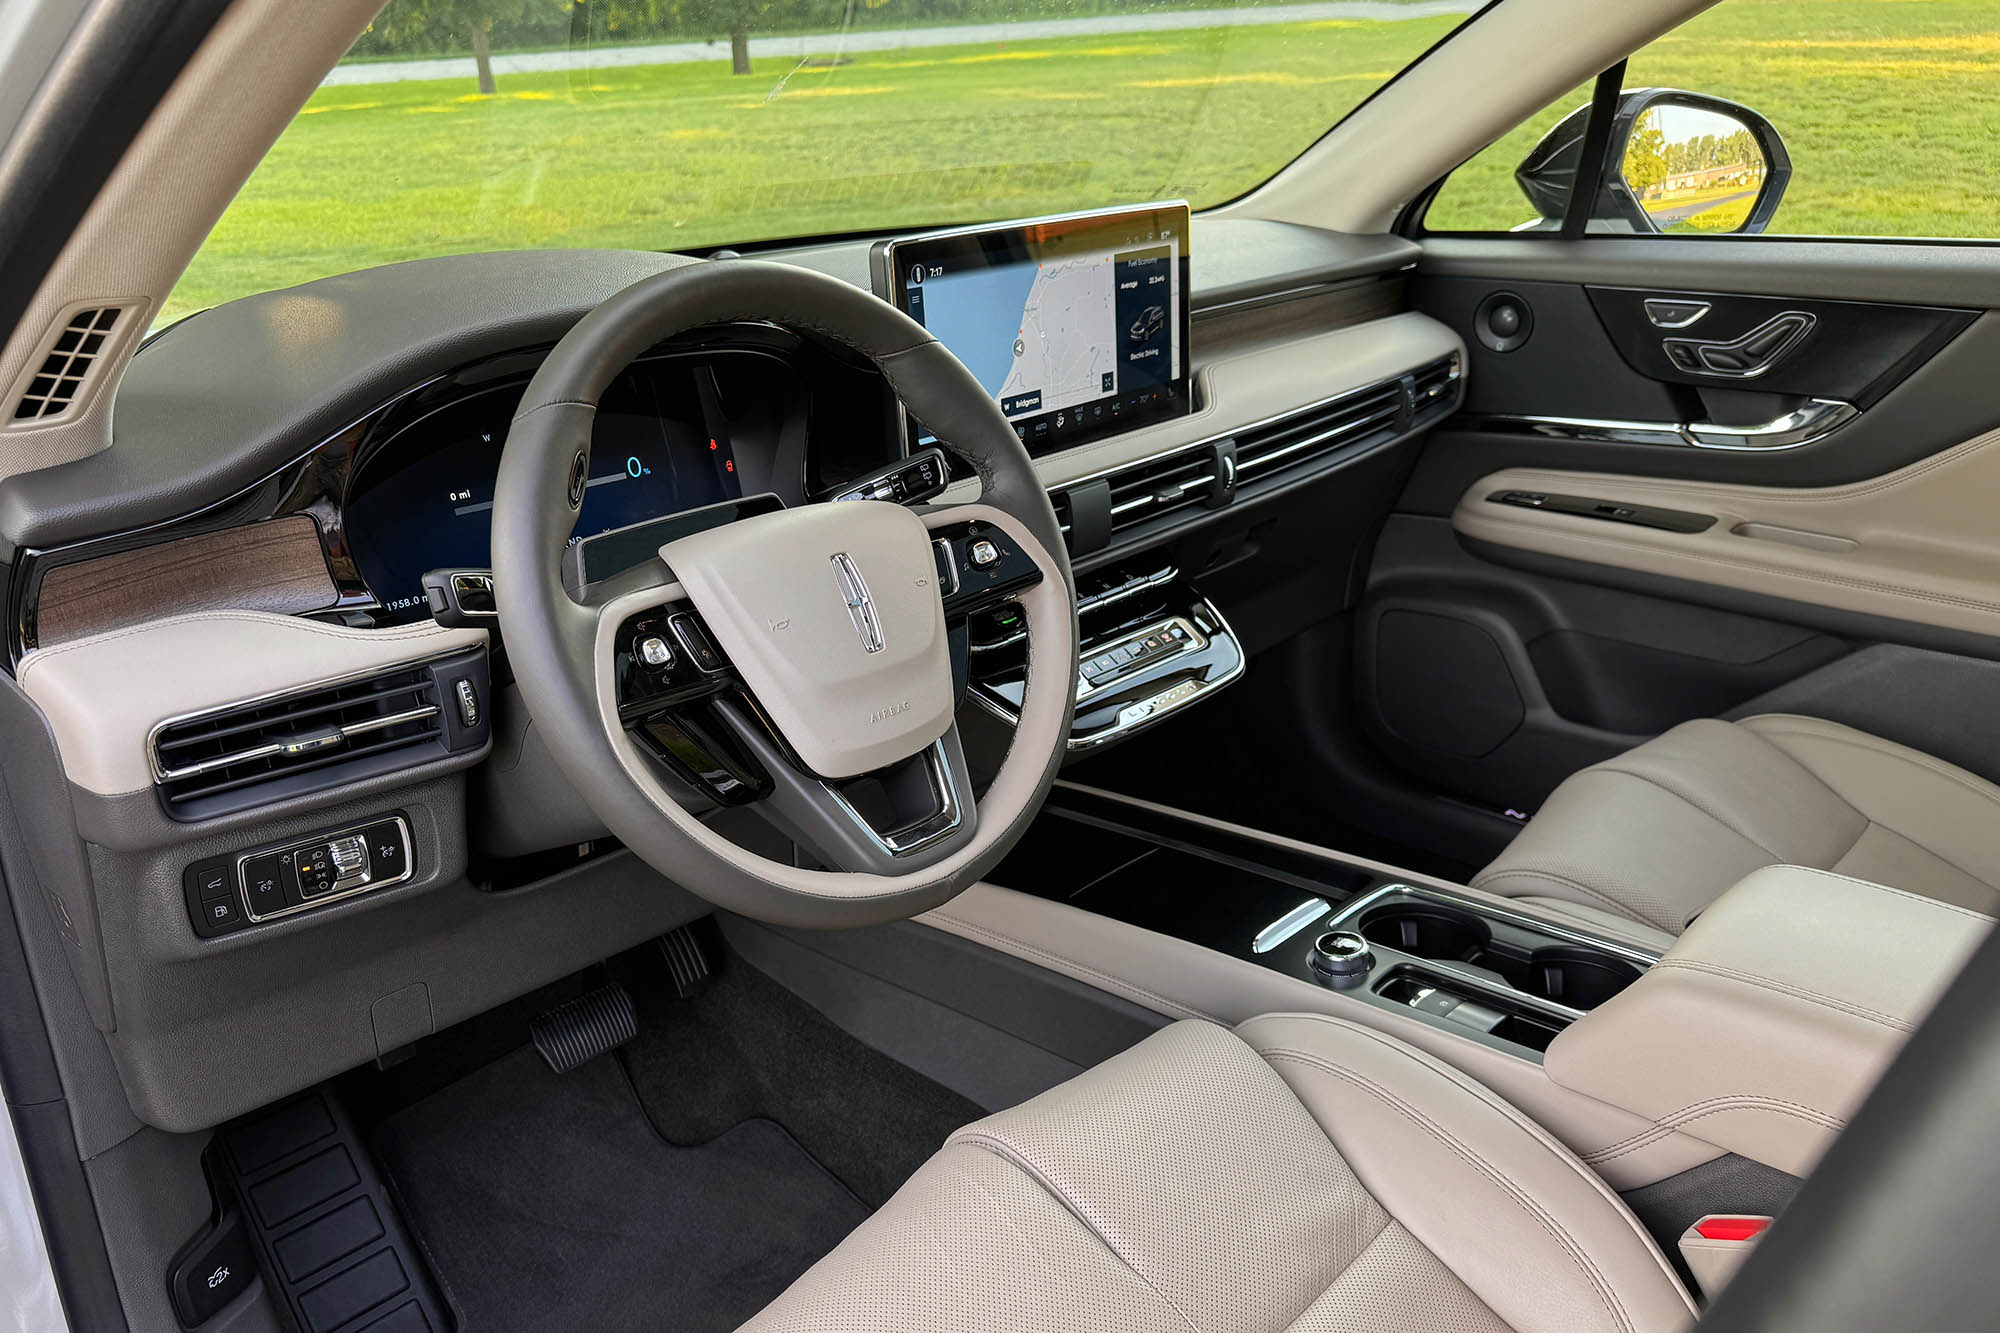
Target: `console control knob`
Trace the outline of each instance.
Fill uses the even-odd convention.
[[[674,657],[673,651],[664,638],[654,635],[642,639],[638,645],[638,654],[642,662],[649,667],[660,668],[671,665]]]
[[[1322,933],[1313,943],[1309,963],[1316,979],[1339,990],[1363,983],[1374,965],[1374,958],[1368,942],[1359,934],[1347,930]]]

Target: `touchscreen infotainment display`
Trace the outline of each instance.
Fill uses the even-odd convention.
[[[972,228],[881,243],[873,253],[876,290],[923,325],[963,362],[997,403],[1031,453],[1044,453],[1190,410],[1187,340],[1188,206],[1178,203],[983,228]],[[912,421],[912,437],[919,446],[933,442],[921,423]]]

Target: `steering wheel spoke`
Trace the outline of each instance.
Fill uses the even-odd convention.
[[[717,701],[714,711],[771,780],[754,808],[778,830],[829,868],[885,875],[905,874],[940,861],[962,849],[977,832],[978,818],[971,776],[956,726],[913,755],[874,772],[847,779],[831,780],[806,770],[745,694]]]

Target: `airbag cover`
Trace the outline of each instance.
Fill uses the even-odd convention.
[[[948,640],[929,533],[916,513],[897,505],[871,500],[814,505],[751,518],[669,542],[660,552],[725,654],[806,767],[823,778],[850,778],[907,758],[942,737],[953,720],[954,702]]]

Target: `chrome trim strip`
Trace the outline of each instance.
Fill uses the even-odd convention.
[[[1091,473],[1046,484],[1051,493],[1081,486],[1117,473],[1154,464],[1181,452],[1212,448],[1216,443],[1281,422],[1286,419],[1320,411],[1348,399],[1376,392],[1422,370],[1440,359],[1450,366],[1446,382],[1455,382],[1463,376],[1458,356],[1454,353],[1446,357],[1430,359],[1399,374],[1341,391],[1326,398],[1295,406],[1256,420],[1239,424],[1199,440],[1167,446],[1156,453],[1124,461]]]
[[[327,747],[323,744],[316,744],[306,751],[286,743],[273,743],[237,753],[217,757],[180,769],[161,771],[155,750],[153,759],[157,782],[184,780],[234,765],[280,755],[306,753]],[[424,705],[417,708],[343,725],[328,732],[330,740],[335,733],[341,740],[409,722],[418,721],[439,715],[440,709],[435,705]]]
[[[892,857],[912,855],[957,832],[964,825],[964,802],[944,752],[944,744],[941,738],[923,752],[932,789],[939,801],[939,808],[921,824],[928,825],[937,819],[945,822],[918,836],[904,841],[896,829],[884,834],[876,829],[832,783],[821,783],[840,810],[886,854]]]
[[[1682,447],[1738,451],[1772,451],[1790,449],[1819,442],[1858,417],[1861,411],[1845,401],[1814,397],[1791,412],[1755,426],[1729,427],[1708,423],[1674,423],[1511,414],[1490,414],[1468,424],[1470,429],[1519,434],[1576,442]]]
[[[454,652],[381,665],[355,672],[290,686],[263,694],[170,716],[149,729],[145,742],[149,764],[156,782],[166,780],[166,774],[158,760],[157,741],[159,734],[169,727],[275,701],[304,693],[333,688],[378,676],[425,667],[450,660],[470,649],[461,649]]]
[[[342,889],[338,883],[327,893],[274,913],[259,915],[251,911],[244,868],[247,862],[260,856],[278,854],[289,850],[355,835],[367,828],[386,821],[378,819],[303,841],[283,844],[275,849],[265,849],[239,855],[235,862],[236,883],[246,916],[252,923],[262,923],[295,915],[366,892],[405,883],[415,876],[415,852],[409,826],[401,815],[387,817],[397,827],[403,846],[405,868],[400,875],[388,879],[372,880]]]
[[[1382,409],[1341,425],[1333,427],[1302,440],[1296,441],[1277,450],[1240,457],[1237,461],[1237,469],[1244,474],[1302,451],[1316,447],[1343,434],[1363,434],[1381,424],[1394,422],[1402,410],[1400,401],[1396,406]]]
[[[1321,915],[1331,910],[1331,906],[1325,899],[1316,897],[1301,903],[1290,911],[1258,932],[1252,943],[1252,952],[1258,954],[1269,952],[1317,921]]]

